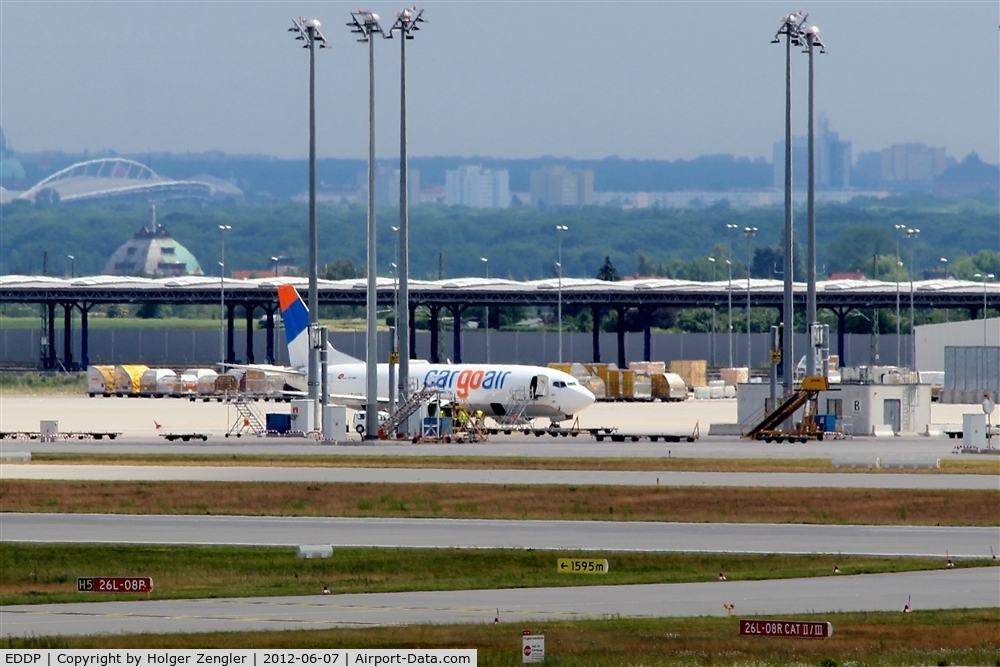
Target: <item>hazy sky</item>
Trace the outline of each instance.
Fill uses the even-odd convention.
[[[771,159],[772,142],[784,135],[784,46],[770,44],[783,12],[808,11],[830,52],[816,58],[816,107],[857,153],[903,142],[925,142],[960,158],[974,150],[987,162],[997,163],[1000,142],[1000,2],[960,2],[520,2],[506,0],[491,2],[427,2],[425,26],[408,45],[410,155],[558,156],[675,159],[715,152]],[[367,46],[356,42],[345,24],[357,2],[85,1],[62,2],[4,0],[0,2],[0,123],[15,150],[219,151],[303,158],[308,154],[308,55],[286,30],[296,15],[320,19],[329,49],[317,52],[318,154],[322,157],[364,157],[367,153]],[[379,157],[398,155],[399,40],[376,42],[377,150]],[[794,53],[794,133],[805,134],[807,55]],[[387,27],[403,4],[380,1],[364,7],[380,13]]]

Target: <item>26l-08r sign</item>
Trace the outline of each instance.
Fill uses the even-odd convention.
[[[813,622],[770,620],[740,619],[739,623],[740,634],[748,636],[806,638],[829,638],[833,631],[831,622]]]
[[[153,580],[149,577],[81,577],[77,579],[78,592],[128,593],[149,593],[153,587]]]

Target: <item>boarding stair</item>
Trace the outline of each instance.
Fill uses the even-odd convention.
[[[439,393],[437,389],[425,386],[411,392],[408,398],[380,425],[381,430],[389,437],[394,437],[400,425],[407,421],[426,402]]]
[[[530,391],[525,387],[511,389],[510,394],[510,398],[504,407],[504,414],[494,417],[494,421],[501,427],[511,428],[526,427],[531,425],[530,420],[525,417],[525,412],[528,405],[532,399]]]
[[[229,398],[228,402],[235,408],[237,415],[226,434],[226,438],[232,435],[239,437],[244,434],[251,434],[259,437],[265,435],[266,429],[262,415],[257,408],[253,398],[241,393]]]
[[[829,390],[828,380],[821,376],[812,376],[804,378],[801,385],[791,394],[782,401],[769,413],[764,414],[762,418],[753,417],[749,423],[756,423],[743,432],[743,438],[750,439],[766,439],[786,437],[793,439],[797,437],[807,437],[813,434],[812,419],[803,419],[802,424],[793,431],[782,431],[780,427],[808,402],[814,402],[821,391]]]

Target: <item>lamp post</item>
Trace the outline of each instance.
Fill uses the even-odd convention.
[[[751,355],[752,349],[751,326],[751,247],[752,239],[758,230],[758,227],[745,227],[742,232],[747,241],[747,294],[746,317],[746,328],[748,340],[748,356],[747,360],[748,374],[748,379],[752,368]]]
[[[728,294],[728,335],[729,357],[729,367],[732,368],[734,363],[733,354],[733,332],[732,309],[732,242],[733,234],[739,229],[739,225],[734,223],[726,223],[727,241],[727,259],[726,261],[729,273]]]
[[[419,30],[419,23],[427,22],[422,18],[423,10],[415,8],[398,11],[396,21],[388,33],[391,38],[393,31],[399,31],[401,38],[400,101],[400,202],[399,209],[400,217],[398,237],[399,291],[397,297],[399,305],[397,312],[397,333],[399,342],[397,347],[400,357],[398,381],[400,403],[405,402],[408,393],[410,348],[409,343],[408,255],[408,171],[406,117],[406,41],[414,38],[411,33]]]
[[[279,257],[275,256],[269,257],[274,264],[274,277],[278,277],[279,269]]]
[[[943,257],[939,259],[942,264],[943,273],[943,277],[946,281],[949,277],[948,266],[948,259]],[[946,323],[949,321],[949,310],[946,305],[945,309]]]
[[[983,285],[983,313],[982,317],[984,326],[983,329],[983,346],[987,347],[987,282],[994,279],[995,275],[991,273],[984,275],[976,272],[973,277],[977,279],[982,279]]]
[[[223,368],[226,359],[225,348],[225,319],[224,286],[225,264],[225,233],[233,228],[229,225],[218,225],[221,237],[221,261],[219,262],[220,270],[220,362]]]
[[[377,379],[377,272],[375,190],[375,93],[374,64],[374,38],[376,34],[384,34],[378,22],[380,17],[374,13],[360,10],[351,14],[352,22],[347,24],[352,29],[352,33],[361,35],[359,42],[368,44],[369,58],[369,143],[368,166],[367,292],[366,305],[367,313],[366,336],[366,413],[365,440],[377,439],[378,424]]]
[[[906,228],[906,224],[895,224],[894,229],[896,240],[896,269],[895,273],[896,281],[896,318],[897,340],[897,345],[896,366],[902,366],[901,345],[901,321],[900,298],[900,288],[899,271],[902,266],[900,255],[900,238],[905,234]]]
[[[726,260],[728,275],[727,291],[728,311],[728,354],[729,368],[733,368],[733,333],[732,310],[732,264],[730,259]]]
[[[557,309],[558,331],[558,360],[561,364],[563,360],[562,321],[562,261],[561,256],[562,232],[569,230],[568,226],[564,225],[556,225],[557,237],[557,259],[558,281],[558,300]]]
[[[814,48],[818,46],[821,53],[825,53],[825,47],[819,38],[819,29],[814,24],[804,29],[808,59],[808,182],[807,225],[807,302],[806,325],[809,343],[806,359],[806,376],[816,376],[816,356],[812,341],[812,329],[817,324],[816,287],[816,240],[815,217],[815,147],[814,124]]]
[[[793,252],[792,183],[792,148],[791,115],[792,111],[791,96],[792,83],[791,74],[791,45],[802,46],[802,40],[800,20],[801,14],[790,14],[782,17],[782,24],[771,43],[780,43],[780,35],[785,37],[786,55],[785,144],[784,213],[784,281],[782,318],[784,322],[782,341],[782,363],[785,392],[789,392],[793,389],[794,373],[793,333],[794,319],[792,286],[793,288]]]
[[[486,326],[486,362],[489,363],[491,358],[490,351],[490,325],[489,321],[490,309],[488,304],[486,307],[486,316],[485,320]],[[489,268],[489,260],[485,257],[481,257],[480,260],[485,264],[486,278],[488,282],[490,277]]]
[[[321,24],[317,19],[305,20],[301,17],[293,21],[293,27],[288,30],[296,33],[295,39],[306,42],[303,47],[309,49],[309,210],[308,214],[309,234],[309,289],[308,302],[310,333],[307,376],[308,386],[308,397],[313,406],[313,430],[318,430],[321,417],[318,404],[319,394],[319,352],[312,340],[312,331],[318,324],[318,297],[317,252],[318,241],[316,217],[316,170],[315,51],[316,47],[325,48],[325,39],[319,31]]]
[[[909,272],[910,294],[910,331],[911,339],[910,362],[915,371],[915,347],[916,349],[915,334],[914,299],[914,283],[913,279],[914,263],[914,251],[915,239],[919,236],[920,230],[916,228],[908,228],[906,231],[906,237],[910,242],[910,260]]]
[[[67,258],[71,260],[71,278],[75,278],[75,256],[73,255],[67,255]]]
[[[711,312],[711,329],[710,352],[710,365],[715,368],[716,362],[716,311],[715,302],[713,301]],[[712,257],[708,257],[707,260],[711,263],[712,269],[713,290],[716,279],[716,258]]]

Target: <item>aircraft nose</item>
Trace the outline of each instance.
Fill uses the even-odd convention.
[[[590,390],[580,385],[573,387],[575,402],[579,405],[574,409],[578,411],[590,406],[596,401],[596,397]]]

